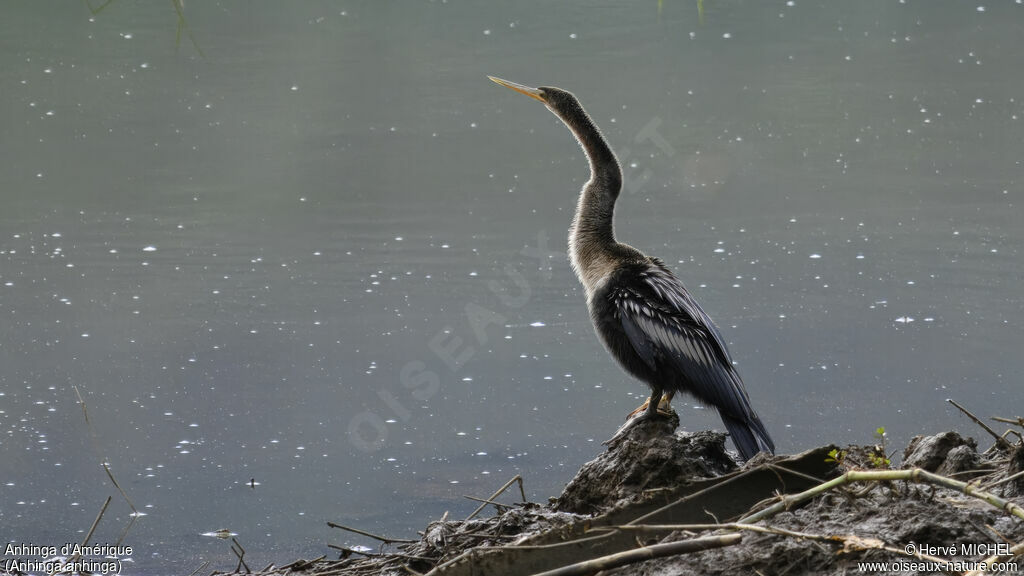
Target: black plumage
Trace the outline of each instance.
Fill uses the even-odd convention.
[[[573,95],[567,91],[550,87],[533,88],[491,77],[494,81],[542,102],[564,122],[577,138],[587,155],[592,177],[583,187],[569,236],[570,256],[574,269],[586,291],[588,308],[597,333],[603,344],[626,371],[651,386],[651,395],[646,410],[639,418],[655,418],[664,393],[669,402],[676,392],[687,393],[703,404],[716,408],[742,457],[747,460],[760,451],[774,452],[774,445],[762,422],[753,409],[743,383],[735,368],[719,330],[674,274],[657,258],[649,257],[632,247],[615,241],[613,229],[614,205],[621,190],[622,178],[619,163],[596,126]]]

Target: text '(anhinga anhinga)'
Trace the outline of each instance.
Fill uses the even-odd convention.
[[[591,175],[580,194],[569,237],[569,255],[574,270],[585,289],[590,316],[600,340],[625,371],[650,385],[651,394],[638,419],[657,418],[660,404],[670,402],[676,392],[688,393],[702,403],[717,409],[739,452],[745,461],[761,451],[774,452],[774,445],[762,422],[751,406],[748,395],[718,329],[674,274],[659,260],[615,240],[613,230],[613,210],[622,185],[622,173],[617,159],[600,132],[574,95],[562,89],[551,87],[534,88],[489,76],[494,82],[542,102],[573,132],[589,159]]]

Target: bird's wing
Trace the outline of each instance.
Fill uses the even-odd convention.
[[[685,288],[680,280],[657,258],[651,258],[653,263],[644,276],[648,285],[654,290],[658,297],[668,303],[670,308],[675,312],[691,319],[696,324],[706,330],[712,340],[716,351],[728,365],[732,366],[732,360],[725,343],[724,339],[716,325]]]
[[[679,280],[656,262],[639,273],[630,274],[632,280],[617,286],[609,294],[618,318],[627,337],[637,354],[654,370],[659,363],[675,368],[686,381],[684,389],[698,398],[717,407],[726,414],[745,417],[753,413],[738,375],[735,371],[721,335],[709,317],[685,290]]]

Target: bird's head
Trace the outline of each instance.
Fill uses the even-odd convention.
[[[614,198],[621,187],[621,170],[614,154],[592,120],[572,93],[555,87],[542,87],[536,88],[489,76],[493,82],[541,102],[565,124],[576,138],[586,153],[591,165],[592,178],[602,179],[604,187],[608,189],[609,197]]]
[[[519,93],[530,97],[543,103],[550,109],[554,111],[563,110],[571,106],[578,106],[577,99],[570,92],[554,87],[540,87],[536,88],[520,84],[491,76],[487,77],[496,83]]]

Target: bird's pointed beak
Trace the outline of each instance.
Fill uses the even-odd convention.
[[[498,84],[535,99],[541,102],[547,103],[541,90],[531,87],[505,80],[492,76],[488,76],[489,79]]]

